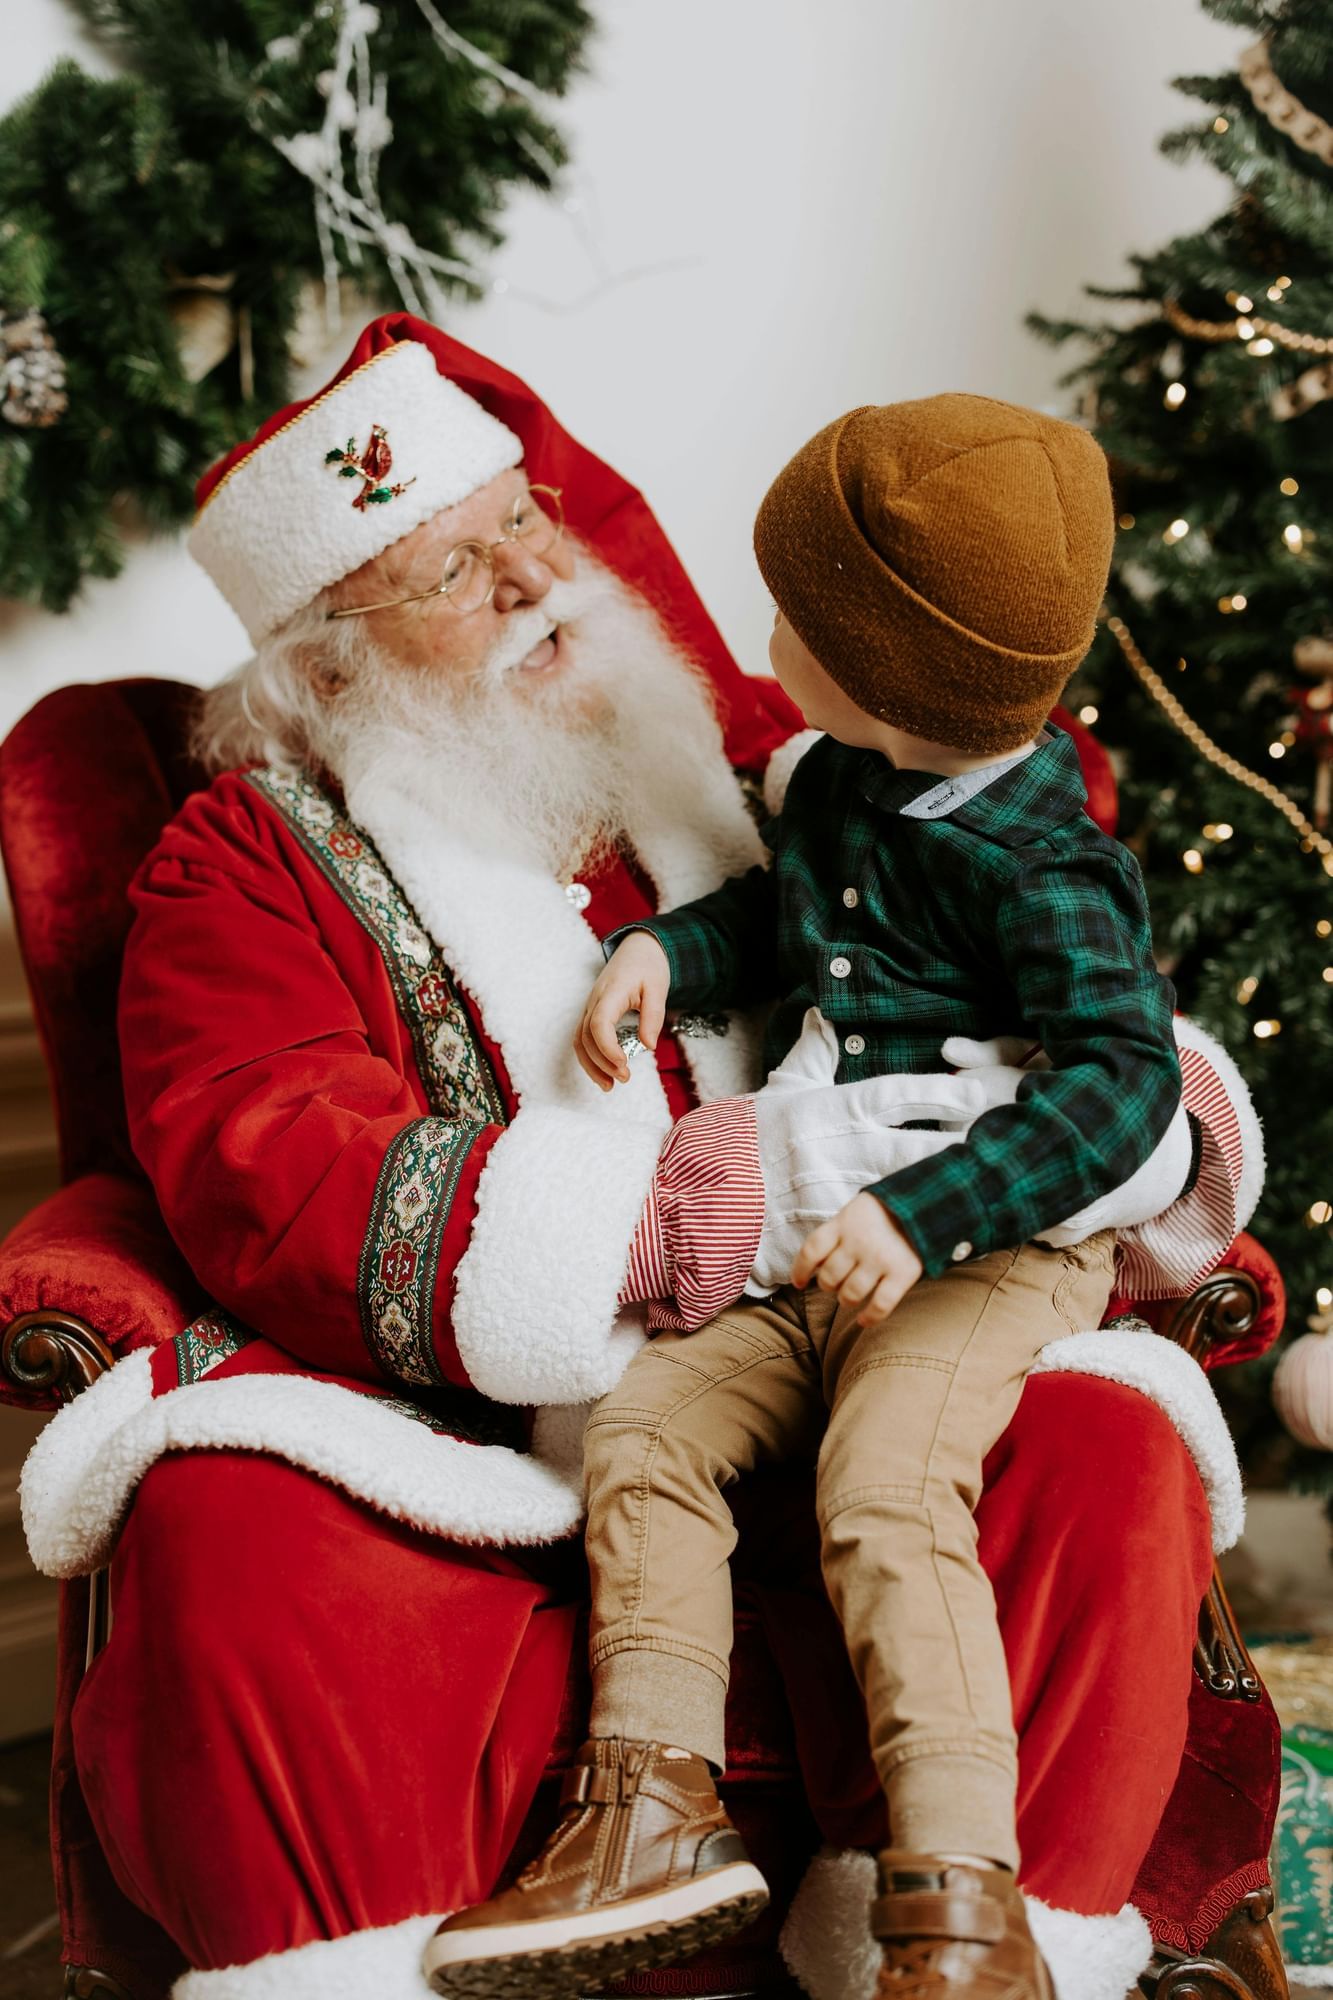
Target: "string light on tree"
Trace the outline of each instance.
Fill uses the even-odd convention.
[[[1256,1038],[1262,1040],[1271,1040],[1281,1033],[1281,1021],[1276,1018],[1267,1018],[1254,1022],[1252,1032]]]

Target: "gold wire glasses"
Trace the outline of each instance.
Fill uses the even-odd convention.
[[[333,610],[326,617],[337,620],[443,597],[458,615],[470,615],[491,601],[496,585],[492,550],[508,543],[519,543],[534,556],[541,557],[549,553],[563,535],[564,522],[561,490],[536,484],[515,497],[496,541],[490,544],[468,539],[455,545],[445,557],[440,583],[429,589],[391,600]]]

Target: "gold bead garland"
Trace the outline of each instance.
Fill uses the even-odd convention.
[[[1317,156],[1325,164],[1333,168],[1333,126],[1307,108],[1282,84],[1269,59],[1269,39],[1265,37],[1242,52],[1238,64],[1239,74],[1253,103],[1271,125],[1298,147]]]
[[[1163,301],[1163,313],[1172,327],[1188,337],[1215,344],[1242,339],[1248,341],[1259,334],[1288,351],[1333,356],[1333,338],[1295,331],[1274,320],[1251,313],[1240,314],[1228,321],[1210,321],[1197,318],[1187,313],[1172,298]]]
[[[1122,619],[1112,613],[1104,621],[1118,643],[1128,666],[1171,722],[1207,762],[1244,787],[1256,793],[1277,810],[1301,836],[1303,847],[1320,855],[1325,871],[1333,876],[1333,840],[1322,833],[1290,797],[1270,781],[1252,771],[1222,749],[1190,716],[1145,658]]]

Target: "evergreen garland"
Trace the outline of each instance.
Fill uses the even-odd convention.
[[[1333,379],[1295,414],[1283,415],[1293,382],[1330,360],[1282,345],[1248,324],[1250,314],[1321,341],[1333,334],[1333,168],[1273,124],[1237,73],[1177,79],[1177,89],[1207,107],[1206,117],[1163,140],[1168,157],[1203,156],[1232,180],[1233,200],[1212,225],[1131,260],[1132,284],[1086,292],[1117,309],[1097,321],[1030,319],[1048,340],[1086,342],[1088,355],[1064,380],[1084,386],[1084,411],[1110,456],[1121,522],[1107,601],[1186,712],[1229,755],[1279,786],[1326,833],[1327,707],[1333,695],[1324,642],[1333,639]],[[1145,865],[1158,948],[1166,954],[1182,1007],[1220,1036],[1245,1074],[1266,1128],[1269,1179],[1252,1228],[1280,1262],[1290,1297],[1289,1336],[1333,1319],[1333,868],[1272,806],[1201,758],[1129,670],[1114,637],[1103,629],[1071,699],[1096,705],[1098,732],[1122,763],[1123,832]],[[1316,119],[1333,122],[1333,19],[1325,0],[1202,0],[1208,14],[1268,40],[1267,59],[1289,93]],[[1280,1429],[1268,1398],[1272,1359],[1221,1379],[1252,1469],[1333,1492],[1333,1457],[1300,1451]]]
[[[193,481],[209,462],[286,400],[297,319],[335,300],[340,278],[378,308],[401,304],[437,317],[446,298],[478,291],[477,254],[502,240],[496,218],[509,186],[525,182],[549,189],[567,154],[545,108],[577,70],[592,21],[576,0],[134,0],[72,0],[124,66],[124,75],[100,81],[66,61],[0,122],[0,392],[0,538],[0,594],[65,609],[85,576],[114,576],[124,559],[115,516],[126,500],[149,525],[170,528],[190,517]]]

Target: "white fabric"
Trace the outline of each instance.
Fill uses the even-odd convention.
[[[824,1851],[809,1864],[781,1933],[780,1946],[786,1963],[811,2000],[873,2000],[882,1956],[870,1930],[870,1908],[878,1889],[875,1857],[861,1850]],[[1125,2000],[1152,1956],[1152,1936],[1142,1914],[1130,1903],[1113,1913],[1089,1916],[1051,1907],[1025,1895],[1030,1926],[1051,1972],[1057,2000]]]
[[[1025,1052],[1014,1039],[984,1043],[953,1037],[943,1045],[942,1059],[958,1065],[959,1074],[893,1074],[834,1085],[840,1050],[835,1031],[816,1008],[806,1010],[801,1037],[755,1099],[759,1149],[765,1185],[765,1221],[752,1275],[753,1290],[762,1294],[787,1281],[803,1237],[871,1182],[965,1140],[973,1121],[995,1105],[1015,1102],[1026,1069],[1007,1059]],[[1060,1248],[1083,1241],[1102,1229],[1126,1227],[1156,1215],[1173,1202],[1188,1176],[1192,1145],[1187,1116],[1182,1106],[1148,1161],[1124,1183],[1041,1236]],[[944,1129],[932,1131],[894,1130],[913,1120],[932,1120]]]
[[[759,1156],[764,1182],[764,1222],[747,1291],[762,1296],[789,1281],[796,1253],[809,1231],[832,1216],[867,1185],[957,1140],[985,1104],[983,1083],[947,1075],[884,1075],[838,1086],[831,1083],[838,1061],[837,1036],[817,1008],[810,1008],[805,1015],[801,1037],[754,1099]],[[948,1132],[897,1129],[906,1122],[925,1119],[949,1126]]]
[[[431,1991],[419,1964],[425,1946],[444,1914],[410,1918],[395,1925],[359,1931],[334,1940],[321,1940],[229,1968],[187,1972],[171,1988],[172,2000],[431,2000]]]
[[[189,535],[187,546],[237,612],[256,645],[332,583],[353,571],[446,507],[459,503],[524,457],[519,438],[440,372],[426,345],[408,339],[383,350],[334,386],[240,461],[213,490]],[[365,451],[374,426],[382,426],[393,463],[385,484],[405,484],[407,489],[384,503],[353,507],[362,482],[342,478],[325,457],[335,447]]]
[[[23,1523],[33,1563],[47,1575],[64,1578],[88,1573],[107,1562],[135,1487],[162,1454],[172,1450],[236,1449],[264,1451],[303,1468],[411,1527],[473,1545],[534,1545],[573,1534],[582,1519],[582,1469],[557,1429],[538,1437],[535,1449],[550,1448],[553,1463],[496,1446],[476,1446],[441,1436],[363,1395],[304,1376],[254,1375],[199,1382],[152,1398],[149,1352],[141,1350],[123,1360],[54,1417],[38,1438],[24,1466],[19,1490]]]

